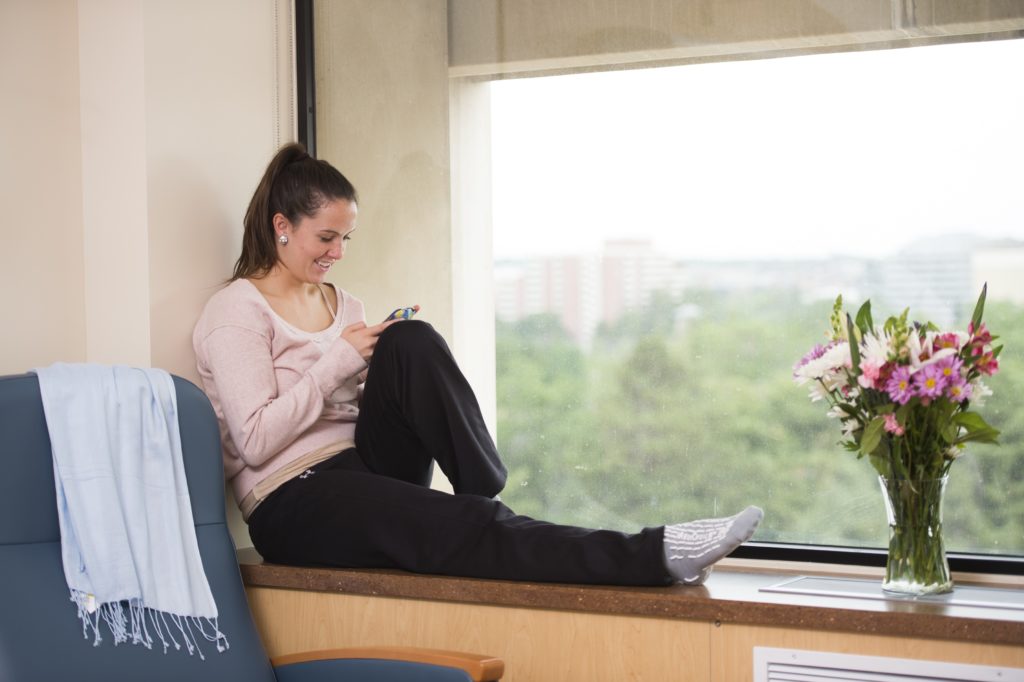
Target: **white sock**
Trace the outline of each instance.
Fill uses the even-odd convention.
[[[664,530],[664,550],[666,565],[670,574],[679,581],[689,585],[701,585],[711,573],[713,564],[750,539],[763,517],[763,510],[754,506],[750,506],[732,517],[700,520],[666,526]]]

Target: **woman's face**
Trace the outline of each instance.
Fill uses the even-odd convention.
[[[354,202],[343,198],[329,202],[311,216],[303,217],[296,223],[292,223],[279,213],[274,216],[275,233],[279,241],[281,234],[287,235],[289,241],[285,246],[277,241],[277,252],[280,265],[298,281],[318,284],[323,282],[332,265],[344,257],[347,243],[356,227],[357,207]]]

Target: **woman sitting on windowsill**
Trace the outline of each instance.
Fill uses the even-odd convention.
[[[361,301],[323,281],[333,264],[342,258],[357,224],[356,190],[339,171],[293,144],[280,149],[266,170],[246,212],[242,251],[229,284],[209,300],[192,336],[200,374],[221,426],[225,469],[257,550],[269,561],[283,564],[397,568],[416,572],[499,579],[625,585],[701,584],[715,563],[751,536],[764,514],[753,506],[734,516],[645,529],[637,534],[565,526],[520,516],[495,498],[505,484],[506,471],[482,419],[476,398],[442,338],[426,322],[395,320],[367,326]],[[455,495],[428,488],[434,460],[451,481]]]

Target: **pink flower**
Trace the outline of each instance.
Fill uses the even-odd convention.
[[[894,414],[889,414],[884,415],[884,428],[886,432],[893,434],[897,436],[902,436],[905,432],[904,428],[900,426]]]
[[[980,355],[974,366],[980,372],[989,376],[993,375],[998,371],[999,365],[998,360],[991,351],[990,351]]]
[[[882,364],[875,361],[867,360],[862,360],[860,366],[861,374],[858,378],[858,383],[865,388],[879,388],[880,384],[879,380],[881,375]]]
[[[984,323],[980,324],[977,330],[974,330],[973,323],[969,323],[968,332],[971,335],[970,344],[979,346],[991,343],[992,337],[990,333],[987,329]]]
[[[902,405],[907,403],[914,395],[911,385],[910,369],[906,366],[898,366],[892,373],[886,385],[886,390],[893,401]]]
[[[928,400],[940,397],[947,383],[943,376],[941,368],[937,365],[926,365],[913,376],[913,384],[916,395]]]
[[[983,322],[976,331],[973,328],[973,324],[969,325],[969,330],[971,337],[967,345],[971,356],[977,358],[974,367],[983,374],[992,375],[998,370],[998,362],[991,351],[986,351],[986,346],[991,343],[992,337]]]
[[[945,333],[936,337],[933,343],[933,350],[936,351],[949,348],[947,349],[959,350],[960,345],[958,337],[956,333]]]

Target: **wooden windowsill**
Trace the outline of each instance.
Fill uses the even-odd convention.
[[[661,618],[707,621],[717,626],[729,624],[759,625],[1010,645],[1024,645],[1024,610],[937,604],[908,600],[878,600],[760,592],[760,588],[777,584],[800,568],[803,575],[849,575],[848,567],[793,565],[787,567],[740,560],[723,561],[703,587],[639,588],[536,583],[461,578],[416,574],[393,570],[368,570],[294,567],[265,563],[254,549],[242,549],[238,553],[242,576],[246,586],[306,590],[359,595]],[[1011,578],[1003,586],[1022,589],[1017,579]],[[881,576],[875,568],[853,574]],[[963,576],[955,576],[959,584],[967,584]]]

